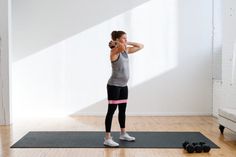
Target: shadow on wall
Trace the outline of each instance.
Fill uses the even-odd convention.
[[[167,49],[173,47],[169,51],[174,53],[169,53],[169,58],[177,59],[177,63],[174,67],[166,69],[163,74],[157,74],[156,67],[152,67],[151,71],[157,75],[145,80],[140,84],[133,84],[129,91],[129,99],[128,103],[127,114],[132,115],[206,115],[210,115],[212,112],[212,89],[211,48],[211,24],[211,11],[208,10],[211,5],[210,1],[206,6],[204,1],[196,1],[192,4],[193,1],[177,1],[177,11],[172,14],[177,16],[174,32],[176,39],[173,40],[170,45],[167,45]],[[71,114],[72,115],[105,115],[107,108],[107,101],[106,98]],[[146,71],[142,71],[140,66],[148,66],[149,62],[146,60],[138,64],[134,62],[131,66],[133,66],[134,75],[140,71],[141,69],[143,75]],[[164,39],[166,42],[172,39],[171,36],[166,35]],[[202,10],[200,13],[196,6],[200,6]],[[131,79],[138,78],[137,76],[131,76]],[[104,93],[106,92],[106,88],[104,85]],[[167,50],[157,52],[168,52]],[[203,26],[199,28],[199,23]],[[175,46],[171,45],[172,44],[177,45]]]
[[[27,115],[51,115],[50,111],[56,109],[54,115],[70,114],[70,113],[83,108],[106,97],[106,91],[104,91],[104,87],[109,76],[110,63],[108,59],[108,53],[102,53],[109,51],[108,45],[100,44],[106,42],[110,35],[110,29],[119,28],[126,28],[129,36],[137,41],[145,44],[145,48],[142,53],[137,53],[131,60],[131,71],[134,75],[130,81],[132,87],[157,76],[162,72],[170,69],[176,64],[178,59],[177,50],[177,25],[176,2],[170,7],[168,2],[172,2],[172,0],[167,1],[165,0],[157,1],[153,0],[127,12],[102,23],[75,35],[71,38],[50,47],[42,51],[21,59],[13,64],[14,83],[13,85],[14,109],[15,113],[21,115],[20,111],[23,107]],[[152,15],[156,15],[156,20],[148,19]],[[163,14],[168,15],[176,15],[172,16],[164,17]],[[95,43],[95,45],[91,47],[91,43]]]
[[[107,109],[106,90],[106,83],[110,66],[108,59],[107,54],[103,53],[107,49],[101,44],[91,46],[90,42],[106,41],[104,33],[110,32],[107,28],[113,27],[118,25],[126,27],[128,25],[129,36],[145,45],[144,53],[137,53],[131,60],[131,71],[129,105],[127,109],[127,114],[162,114],[166,115],[172,112],[179,114],[194,113],[209,113],[211,106],[211,58],[211,17],[210,4],[204,1],[182,1],[162,0],[160,1],[152,0],[124,15],[112,20],[108,20],[105,24],[98,25],[77,34],[70,39],[66,40],[52,48],[39,53],[33,53],[36,55],[25,54],[18,56],[19,62],[15,62],[14,73],[14,109],[19,115],[23,115],[22,111],[33,116],[36,114],[40,115],[51,116],[53,110],[55,115],[101,114],[104,115]],[[64,34],[62,35],[58,34],[58,38],[48,32],[41,32],[44,37],[40,37],[35,40],[30,40],[28,48],[26,52],[31,49],[32,43],[36,45],[34,49],[43,48],[62,39],[63,35],[69,35],[68,32],[79,31],[74,26],[69,30],[65,29],[69,25],[55,28],[55,32]],[[35,23],[32,29],[39,28]],[[40,33],[35,31],[31,36],[36,37],[34,33]],[[47,26],[43,26],[42,30],[46,30]],[[95,32],[97,37],[91,38]],[[153,15],[156,16],[152,19],[148,18]],[[85,50],[93,53],[84,53]],[[204,10],[199,12],[199,7]],[[90,27],[87,22],[85,27]],[[26,34],[25,38],[31,39]],[[48,28],[52,28],[50,22]],[[22,41],[22,47],[26,48]],[[33,32],[29,30],[28,35]],[[24,56],[31,55],[23,59]],[[29,24],[28,29],[32,28]],[[95,21],[89,21],[98,24]],[[68,33],[60,32],[62,30]]]
[[[56,1],[58,0],[44,1],[35,1],[23,0],[19,1],[15,0],[12,3],[12,19],[12,25],[13,43],[12,47],[13,55],[12,61],[14,62],[19,60],[34,53],[42,50],[61,41],[81,32],[91,27],[100,23],[134,8],[148,1],[149,0],[134,0],[130,1],[122,0],[119,1],[119,7],[117,7],[117,1],[111,0],[103,0],[97,1],[89,0],[79,1],[75,0],[69,1],[64,0]]]

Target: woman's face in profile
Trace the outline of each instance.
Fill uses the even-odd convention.
[[[127,42],[127,36],[128,35],[124,34],[119,38],[119,42],[123,44],[126,44]]]

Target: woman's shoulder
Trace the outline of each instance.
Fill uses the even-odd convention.
[[[117,61],[119,59],[120,55],[120,53],[115,53],[111,51],[110,54],[110,61],[113,62]]]

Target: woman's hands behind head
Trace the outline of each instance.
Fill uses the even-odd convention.
[[[118,41],[110,41],[109,43],[109,47],[112,49],[116,48],[116,50],[114,51],[121,52],[122,52],[126,50],[126,44],[121,43]]]
[[[116,47],[117,47],[118,44],[117,41],[110,41],[109,43],[109,47],[112,49]]]

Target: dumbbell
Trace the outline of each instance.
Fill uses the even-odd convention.
[[[200,143],[194,142],[191,144],[194,146],[194,150],[196,153],[200,153],[204,150],[203,149],[202,145],[198,144]]]
[[[208,145],[204,142],[199,142],[200,146],[201,145],[204,152],[209,152],[211,149],[209,145]]]
[[[182,145],[185,150],[189,153],[193,153],[194,151],[194,146],[187,141],[185,141]]]
[[[193,153],[195,151],[197,153],[201,153],[202,151],[205,152],[209,152],[211,150],[210,146],[205,143],[206,142],[202,142],[196,143],[198,142],[194,142],[191,144],[190,142],[186,141],[183,143],[183,148],[189,153]]]

